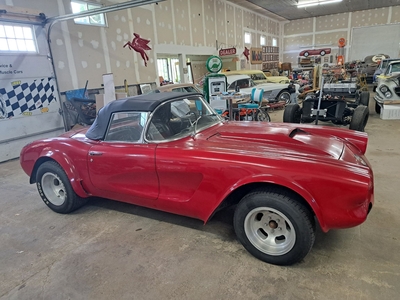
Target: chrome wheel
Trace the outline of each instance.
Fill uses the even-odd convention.
[[[269,122],[271,121],[270,117],[268,113],[265,109],[261,108],[255,113],[255,119],[256,121],[265,122]]]
[[[288,92],[281,92],[278,97],[278,101],[285,101],[285,103],[286,105],[290,103],[291,101],[290,97],[290,93]]]
[[[60,206],[64,203],[67,197],[66,187],[62,181],[59,176],[53,173],[48,172],[44,174],[43,175],[41,179],[41,184],[42,190],[45,196],[53,205]]]
[[[275,256],[283,255],[291,251],[295,244],[296,240],[296,233],[293,225],[287,217],[276,209],[265,207],[257,207],[250,211],[245,218],[244,225],[245,234],[252,245],[260,251],[268,255]]]

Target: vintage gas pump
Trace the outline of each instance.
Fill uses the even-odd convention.
[[[222,68],[222,61],[220,57],[216,56],[212,56],[208,58],[206,63],[206,67],[210,74],[206,75],[204,81],[203,91],[205,98],[210,104],[214,109],[222,110],[226,110],[226,101],[219,99],[222,93],[226,92],[227,88],[227,82],[225,74],[217,74]]]
[[[338,42],[338,48],[339,46],[337,57],[337,65],[344,65],[344,58],[345,60],[344,53],[344,48],[346,44],[346,40],[344,38],[340,38]]]

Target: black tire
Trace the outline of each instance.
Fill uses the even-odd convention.
[[[295,103],[290,103],[292,104],[288,104],[285,108],[283,116],[283,122],[290,123],[300,123],[301,121],[301,110],[299,105]]]
[[[255,112],[254,119],[255,121],[266,122],[270,122],[271,120],[271,119],[268,113],[264,108],[260,108]]]
[[[326,53],[323,49],[320,53],[321,56],[324,56]]]
[[[284,90],[280,92],[277,97],[278,101],[285,101],[285,105],[288,105],[291,101],[290,97],[290,93],[286,90]]]
[[[278,191],[273,191],[262,190],[248,194],[244,197],[237,206],[234,215],[234,227],[237,237],[244,247],[255,257],[265,262],[277,265],[290,265],[300,261],[310,252],[315,240],[315,226],[313,217],[309,210],[288,195]]]
[[[73,190],[69,180],[65,172],[57,162],[53,161],[47,161],[42,164],[39,167],[36,174],[36,183],[39,194],[47,206],[54,211],[58,213],[65,214],[69,213],[84,205],[87,201],[87,199],[79,197]]]
[[[370,93],[367,91],[362,91],[360,95],[359,104],[363,105],[368,107],[369,105]]]
[[[381,112],[381,107],[378,103],[378,102],[375,101],[375,112],[378,114],[382,113]]]
[[[366,125],[369,117],[369,111],[368,107],[361,105],[357,107],[354,110],[350,124],[349,129],[354,130],[360,131],[364,131]]]

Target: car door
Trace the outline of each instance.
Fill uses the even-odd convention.
[[[159,186],[158,179],[155,167],[155,151],[157,144],[151,144],[143,143],[142,131],[147,117],[140,113],[117,113],[113,115],[104,140],[99,142],[90,148],[88,155],[88,166],[91,182],[99,191],[102,197],[128,202],[134,203],[144,199],[157,199],[159,192]]]

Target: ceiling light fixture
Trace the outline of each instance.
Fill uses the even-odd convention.
[[[302,8],[312,6],[322,5],[325,4],[329,4],[333,3],[342,2],[342,0],[315,0],[313,1],[303,1],[298,3],[297,6],[298,8]]]

